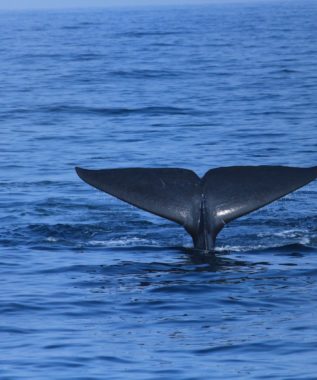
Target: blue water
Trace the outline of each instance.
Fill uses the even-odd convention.
[[[0,204],[0,378],[7,380],[73,379],[80,380],[154,379],[193,380],[226,379],[317,379],[317,182],[313,183],[275,203],[228,225],[219,236],[216,256],[201,256],[191,250],[191,240],[181,227],[132,207],[93,189],[79,180],[73,169],[75,165],[91,168],[144,167],[186,167],[200,174],[216,166],[274,164],[302,166],[317,166],[317,2],[283,1],[242,4],[115,10],[4,12],[0,14]]]

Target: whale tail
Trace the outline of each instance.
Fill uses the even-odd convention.
[[[195,248],[203,250],[213,250],[216,236],[225,225],[231,221],[258,209],[296,190],[317,178],[317,167],[303,168],[276,166],[236,166],[234,167],[223,167],[209,170],[201,179],[191,170],[175,168],[136,168],[93,170],[76,168],[76,172],[81,179],[92,186],[137,207],[180,224],[192,237]]]

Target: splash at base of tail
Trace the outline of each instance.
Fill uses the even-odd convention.
[[[201,179],[191,170],[175,168],[135,168],[92,170],[76,168],[78,176],[87,183],[96,188],[144,210],[173,221],[183,226],[193,239],[194,247],[199,250],[210,251],[214,250],[217,235],[226,224],[233,220],[258,209],[296,190],[317,178],[317,166],[309,168],[303,168],[280,166],[237,166],[233,167],[222,167],[209,170]]]

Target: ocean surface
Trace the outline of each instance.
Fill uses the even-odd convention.
[[[317,380],[317,181],[271,205],[231,223],[219,234],[216,255],[203,255],[191,250],[191,239],[180,226],[132,207],[88,186],[77,177],[73,167],[99,168],[138,167],[180,167],[192,169],[202,176],[209,168],[234,165],[276,165],[317,166],[317,2],[307,1],[255,2],[183,7],[0,12],[0,379],[5,380],[75,379],[80,380],[163,380],[258,379]]]

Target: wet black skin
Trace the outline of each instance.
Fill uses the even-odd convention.
[[[216,237],[218,232],[215,223],[214,216],[208,212],[206,205],[205,195],[202,196],[200,207],[200,215],[198,224],[198,228],[196,233],[192,235],[193,243],[195,249],[203,251],[213,251],[215,247]]]
[[[304,168],[281,166],[235,166],[211,169],[201,179],[191,170],[175,168],[134,168],[91,170],[76,168],[76,172],[82,180],[94,187],[118,198],[137,207],[180,224],[191,235],[195,249],[203,251],[214,251],[217,235],[226,224],[233,220],[258,209],[296,190],[317,178],[317,167]]]

